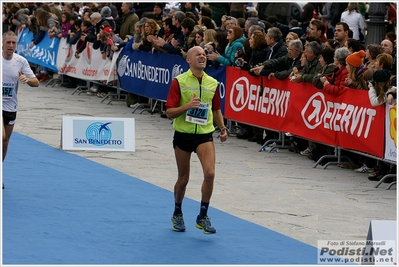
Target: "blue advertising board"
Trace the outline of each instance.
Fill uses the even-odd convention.
[[[33,47],[28,47],[34,38],[34,36],[32,32],[25,28],[18,36],[18,43],[16,52],[20,55],[24,57],[31,63],[39,65],[47,68],[56,72],[58,72],[57,65],[57,57],[60,40],[59,38],[49,38],[47,33],[41,42]]]

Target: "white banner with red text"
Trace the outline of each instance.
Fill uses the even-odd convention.
[[[104,80],[108,82],[118,79],[116,71],[116,63],[121,51],[115,52],[111,61],[109,58],[103,59],[99,49],[93,49],[93,43],[87,42],[86,47],[83,52],[79,54],[79,58],[75,57],[76,48],[76,44],[64,49],[66,45],[66,39],[61,37],[57,58],[57,66],[59,74],[63,74],[77,78],[87,80]]]

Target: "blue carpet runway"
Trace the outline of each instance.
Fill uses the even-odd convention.
[[[311,246],[247,221],[238,218],[216,209],[211,208],[210,212],[212,221],[218,231],[216,235],[206,235],[195,227],[195,220],[199,207],[199,202],[186,198],[184,202],[184,213],[187,230],[184,234],[172,231],[170,218],[173,211],[173,192],[166,190],[97,163],[52,147],[15,132],[11,139],[9,151],[3,166],[3,181],[6,187],[3,191],[3,264],[317,264],[317,248]]]

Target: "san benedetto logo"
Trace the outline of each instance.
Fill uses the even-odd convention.
[[[87,127],[85,133],[86,139],[81,139],[75,138],[75,143],[82,144],[87,144],[96,146],[115,145],[121,145],[123,141],[119,140],[112,140],[112,131],[110,127],[108,126],[113,123],[111,122],[94,122]]]
[[[119,61],[118,68],[117,72],[120,77],[124,75],[127,65],[127,60],[128,56],[126,55],[124,55]]]

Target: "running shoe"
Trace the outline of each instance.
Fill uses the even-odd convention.
[[[300,154],[304,156],[308,156],[312,154],[311,150],[308,148],[307,147],[304,151],[300,151]]]
[[[173,224],[172,227],[173,230],[179,232],[184,232],[186,229],[184,222],[183,215],[181,214],[177,214],[179,215],[173,215],[171,219]]]
[[[214,234],[216,233],[216,229],[211,225],[210,218],[207,216],[201,219],[199,219],[199,215],[196,220],[196,227],[203,230],[204,234]]]
[[[372,168],[367,167],[366,163],[365,165],[364,163],[360,168],[356,169],[355,168],[355,172],[360,173],[373,173],[374,171],[374,169]]]

